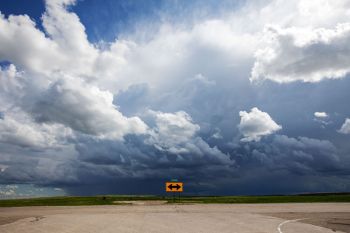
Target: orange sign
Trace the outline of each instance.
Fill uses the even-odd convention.
[[[166,192],[183,192],[183,182],[166,182],[165,189],[166,187]]]

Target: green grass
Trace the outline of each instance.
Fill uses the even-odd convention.
[[[350,194],[338,195],[297,195],[275,196],[228,196],[206,197],[185,197],[181,198],[180,202],[184,202],[207,203],[229,203],[233,204],[254,203],[301,203],[324,202],[350,202]]]
[[[57,197],[30,198],[26,199],[18,199],[0,200],[0,207],[9,207],[30,206],[70,206],[93,205],[113,205],[115,201],[141,200],[157,200],[161,198],[154,196],[115,196],[107,195],[105,196],[91,196],[81,197],[77,196]]]
[[[180,199],[176,198],[175,203],[200,203],[204,204],[215,203],[228,203],[232,204],[255,203],[301,203],[324,202],[350,202],[350,194],[322,194],[316,195],[303,195],[269,196],[209,196],[205,197],[195,196],[182,196]],[[108,195],[106,196],[71,197],[54,197],[40,198],[22,199],[0,200],[0,207],[38,206],[70,206],[93,205],[116,205],[115,201],[124,201],[147,200],[167,200],[170,204],[173,200],[171,196],[166,197],[156,196],[126,196]]]

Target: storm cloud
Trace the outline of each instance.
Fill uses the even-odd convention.
[[[162,18],[158,23],[146,18],[135,31],[120,32],[112,41],[91,41],[86,31],[90,25],[84,25],[75,10],[81,2],[72,0],[45,0],[46,9],[39,22],[26,15],[0,15],[0,183],[4,185],[22,184],[58,188],[68,194],[135,193],[163,194],[163,181],[174,178],[185,181],[187,194],[271,194],[282,193],[350,191],[350,148],[348,144],[350,128],[348,103],[350,99],[349,32],[350,15],[345,9],[350,3],[345,0],[300,1],[244,1],[233,9],[220,9],[220,14],[195,15],[184,24],[181,17]],[[5,186],[6,195],[11,195],[15,186]],[[201,6],[193,4],[193,12],[200,12]]]

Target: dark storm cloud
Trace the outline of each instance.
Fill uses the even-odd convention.
[[[157,150],[152,146],[144,144],[140,138],[128,137],[124,143],[118,143],[111,141],[90,141],[78,146],[79,155],[78,160],[73,163],[76,167],[72,170],[77,173],[78,181],[75,187],[67,188],[73,193],[79,193],[79,187],[85,192],[89,185],[96,185],[100,188],[94,191],[90,190],[89,193],[106,193],[110,192],[121,193],[148,193],[159,194],[163,193],[162,184],[166,179],[177,178],[186,181],[186,193],[191,194],[213,194],[234,193],[239,194],[252,192],[256,193],[278,193],[324,191],[333,186],[327,182],[335,178],[330,177],[339,176],[338,183],[333,185],[334,190],[341,191],[350,188],[346,178],[350,175],[347,164],[340,163],[340,156],[334,145],[328,141],[308,138],[292,138],[282,135],[275,135],[258,142],[250,143],[240,143],[229,146],[230,158],[231,163],[214,161],[208,156],[199,157],[188,154],[178,155]],[[275,186],[271,186],[270,182],[276,182]],[[287,180],[289,185],[285,184],[283,180]],[[307,182],[302,182],[303,178]]]
[[[277,169],[286,170],[292,173],[303,174],[301,173],[310,174],[327,171],[332,172],[330,171],[341,169],[341,167],[335,146],[329,141],[314,139],[304,137],[296,138],[291,138],[284,135],[276,135],[269,141],[267,140],[260,143],[251,143],[237,149],[239,154],[233,156],[239,156],[243,164],[247,163],[248,166],[254,164],[260,164],[271,169]]]

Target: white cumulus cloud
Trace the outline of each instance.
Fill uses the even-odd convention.
[[[260,141],[261,137],[263,136],[272,134],[277,131],[283,128],[275,122],[270,116],[268,113],[259,110],[259,109],[255,107],[253,108],[252,108],[250,112],[242,111],[238,112],[241,118],[241,120],[238,126],[238,127],[240,131],[243,135],[245,137],[240,140],[245,142],[252,141]]]
[[[267,79],[280,83],[286,83],[295,81],[310,82],[318,82],[325,79],[337,79],[345,77],[350,71],[350,23],[342,23],[331,29],[323,28],[319,28],[313,29],[297,27],[281,28],[277,26],[267,26],[265,33],[267,43],[264,47],[257,50],[255,55],[256,59],[254,66],[251,73],[251,81],[255,81]]]
[[[350,119],[348,118],[347,118],[341,127],[338,131],[339,133],[346,134],[350,134]]]
[[[315,112],[314,115],[315,117],[320,118],[327,118],[328,116],[329,115],[325,112]]]
[[[154,115],[155,119],[156,126],[151,133],[151,137],[147,142],[156,145],[159,149],[163,150],[178,151],[185,150],[184,146],[189,142],[190,142],[195,135],[200,129],[199,125],[192,122],[192,118],[185,112],[181,111],[174,113],[167,113],[150,111],[150,113]]]
[[[48,91],[44,93],[42,98],[35,104],[33,114],[39,122],[52,122],[64,124],[77,131],[87,134],[110,138],[122,139],[125,134],[141,134],[146,132],[147,128],[146,124],[139,117],[132,117],[128,118],[122,115],[113,103],[113,95],[108,91],[104,91],[95,86],[89,85],[82,80],[77,78],[66,77],[54,83]]]

